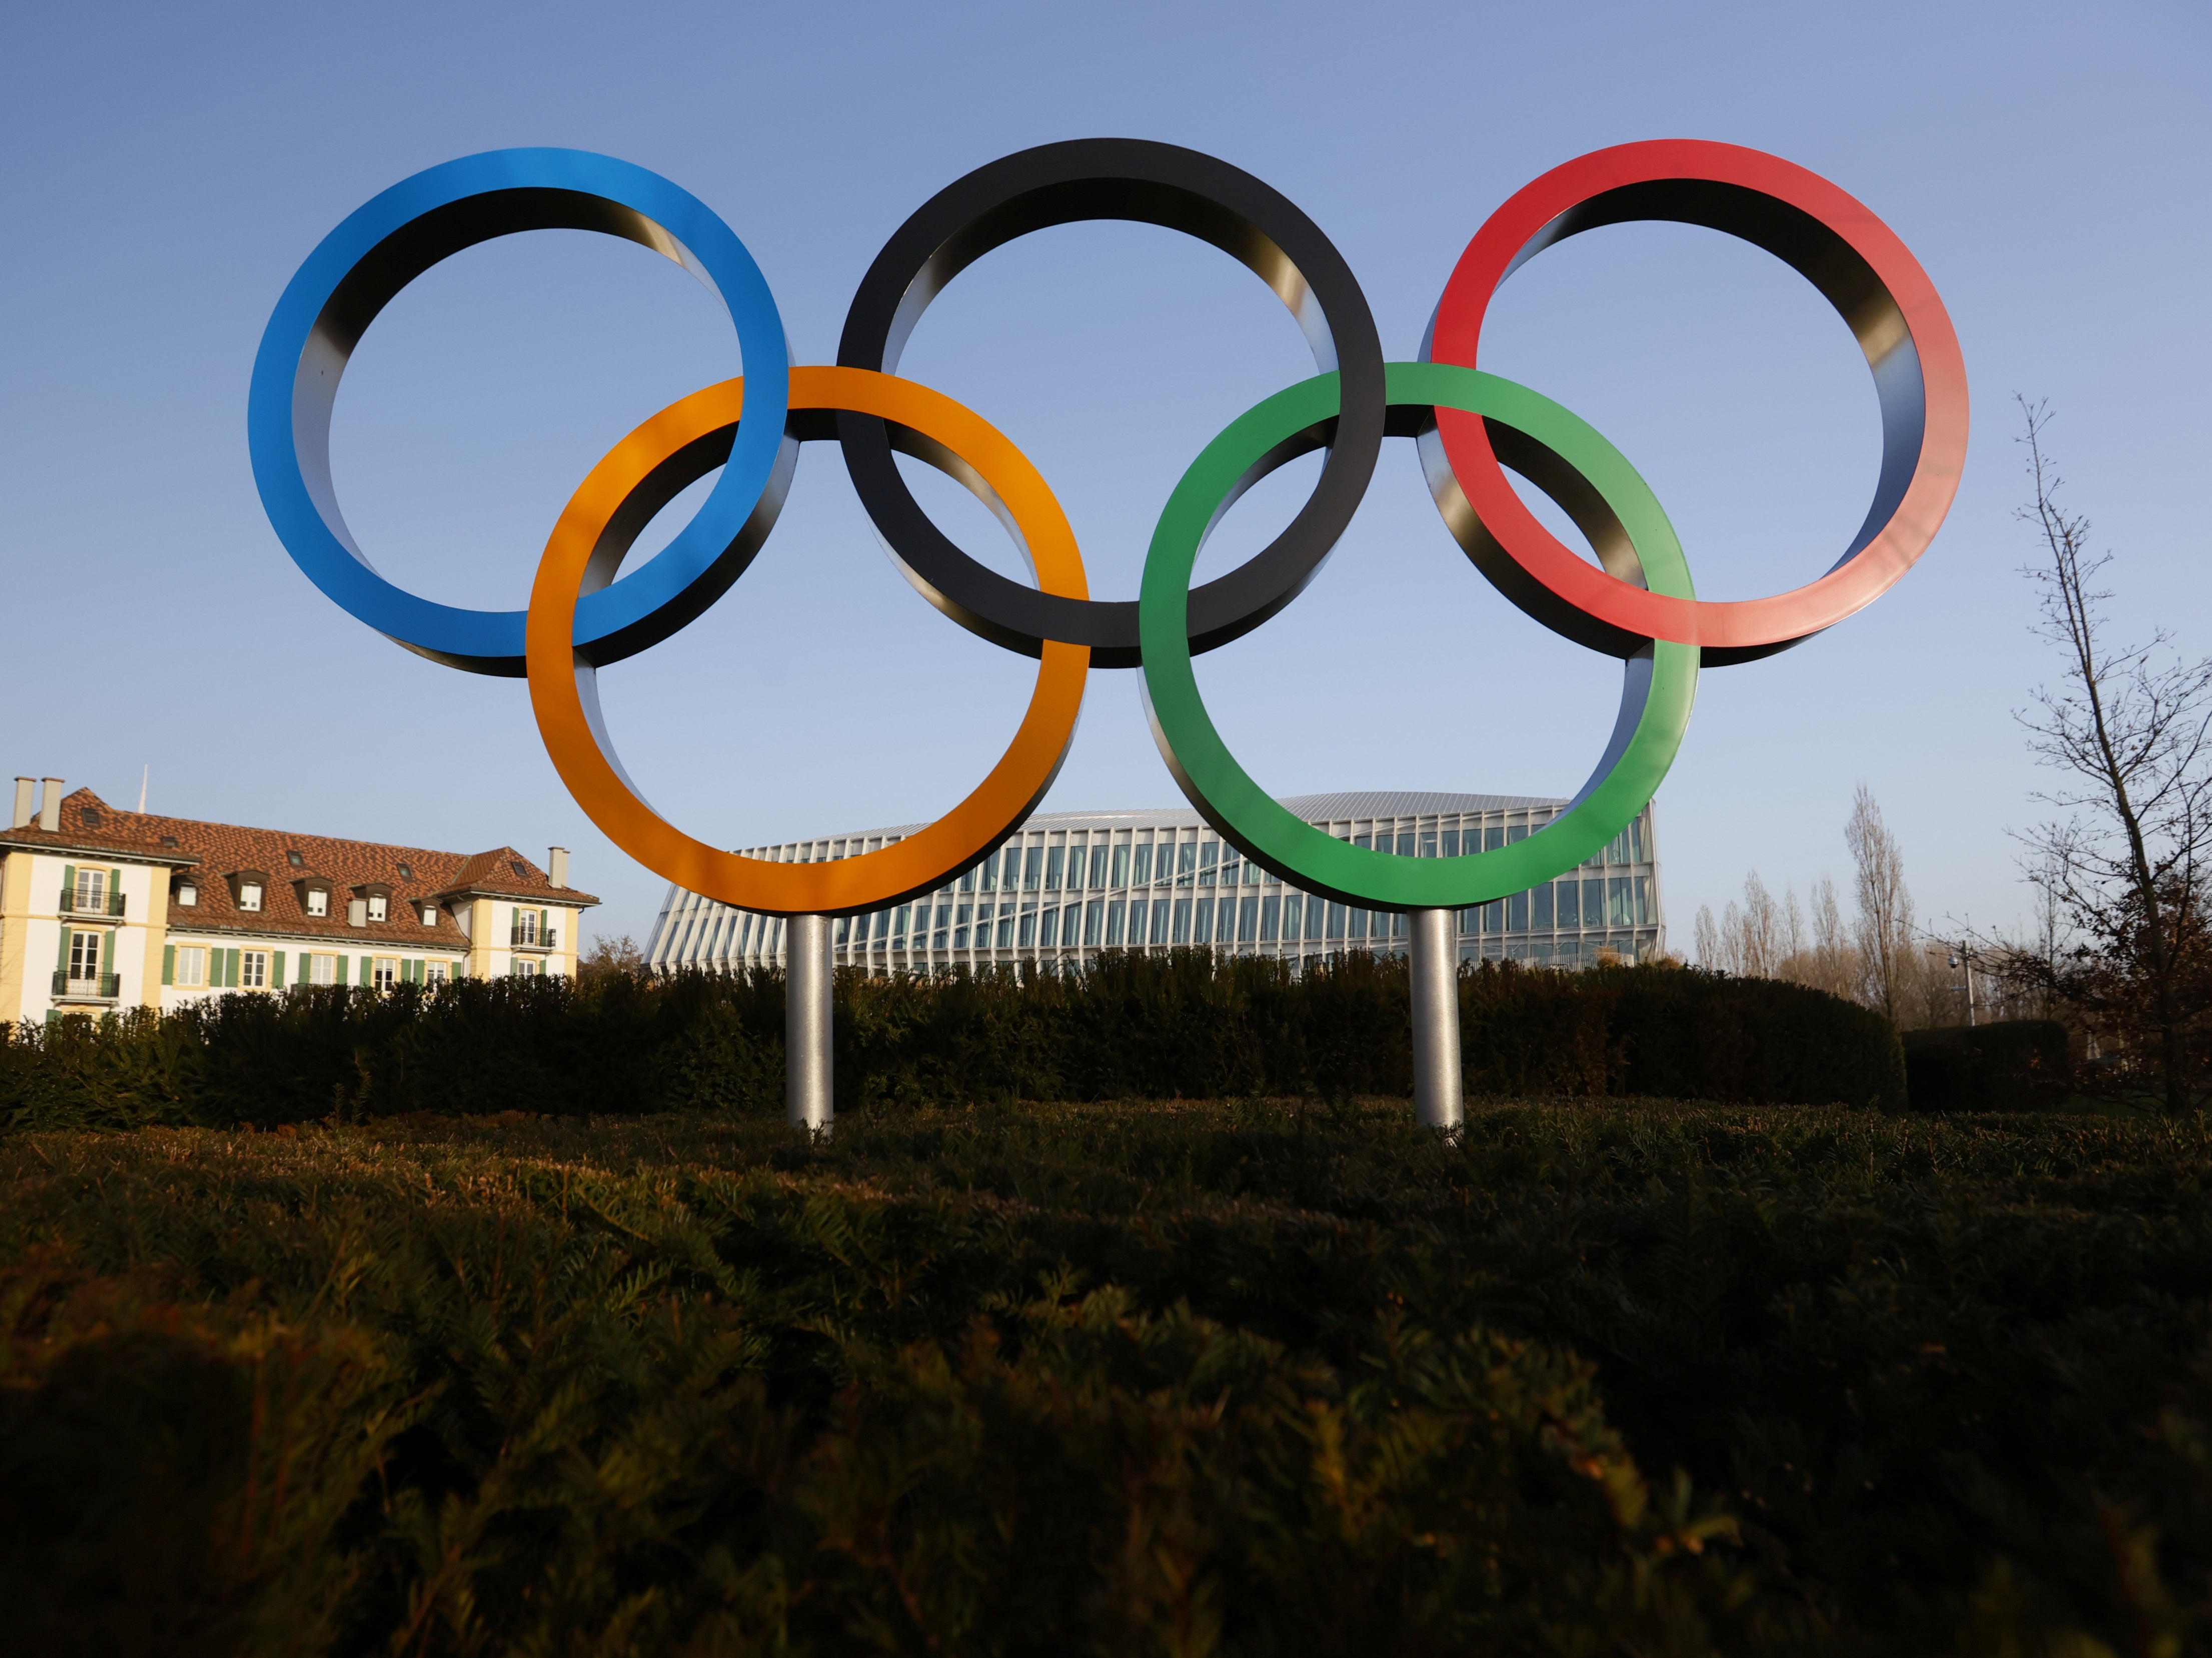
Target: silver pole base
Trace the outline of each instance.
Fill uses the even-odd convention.
[[[828,1135],[834,1121],[831,931],[829,918],[819,914],[792,916],[787,931],[787,1108],[789,1125]]]
[[[1458,1000],[1455,912],[1446,909],[1425,909],[1410,912],[1410,984],[1414,1066],[1414,1101],[1417,1120],[1425,1127],[1456,1132],[1464,1120]]]

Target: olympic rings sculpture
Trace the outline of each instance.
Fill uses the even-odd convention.
[[[1739,146],[1685,140],[1622,144],[1568,161],[1516,192],[1474,235],[1449,277],[1417,361],[1387,362],[1365,299],[1340,253],[1306,215],[1261,181],[1211,155],[1145,140],[1098,139],[1043,145],[988,163],[938,193],[893,234],[860,283],[832,366],[793,366],[769,285],[737,235],[698,200],[659,175],[606,156],[557,149],[500,150],[431,167],[373,198],[322,241],[289,283],[264,332],[252,377],[248,434],[256,482],[274,529],[302,572],[345,610],[409,649],[465,671],[526,678],[539,731],[564,784],[599,828],[639,862],[693,891],[748,910],[784,914],[862,913],[931,890],[980,861],[1037,806],[1066,757],[1091,667],[1137,667],[1156,741],[1185,796],[1243,855],[1305,890],[1377,909],[1466,908],[1538,884],[1584,861],[1643,809],[1680,750],[1700,670],[1784,650],[1872,603],[1926,550],[1955,495],[1967,437],[1969,398],[1957,336],[1932,283],[1903,243],[1863,204],[1802,167]],[[668,638],[730,590],[774,529],[803,443],[836,440],[860,501],[911,584],[960,626],[1040,663],[1034,692],[1013,742],[980,786],[942,819],[879,852],[814,865],[751,860],[694,839],[654,813],[624,774],[599,718],[595,671]],[[1413,438],[1443,522],[1475,568],[1532,619],[1624,665],[1624,695],[1607,748],[1567,811],[1519,843],[1453,858],[1413,859],[1342,843],[1279,807],[1230,755],[1199,697],[1192,658],[1257,628],[1295,598],[1326,561],[1364,495],[1386,436]],[[460,249],[507,233],[547,227],[593,230],[639,242],[690,269],[729,311],[746,373],[684,398],[626,435],[578,486],[547,541],[526,611],[488,612],[433,604],[382,580],[347,529],[329,473],[329,418],[349,355],[379,312],[413,278]],[[1498,285],[1545,248],[1588,228],[1638,219],[1687,222],[1746,239],[1796,269],[1843,316],[1868,360],[1880,399],[1883,458],[1867,519],[1827,574],[1790,592],[1749,601],[1699,601],[1678,537],[1650,488],[1608,441],[1561,406],[1478,367],[1483,320]],[[1239,416],[1194,459],[1161,511],[1134,604],[1091,599],[1077,540],[1048,485],[1016,446],[977,414],[896,374],[902,347],[927,305],[970,263],[1033,229],[1097,218],[1149,222],[1207,240],[1255,271],[1299,320],[1320,371]],[[1275,540],[1228,575],[1191,586],[1206,536],[1247,489],[1291,459],[1319,449],[1325,458],[1312,494]],[[993,573],[944,536],[907,489],[892,456],[916,457],[964,484],[1001,519],[1036,575],[1033,589]],[[630,546],[657,511],[716,468],[721,473],[689,525],[643,566],[623,569]],[[1599,555],[1595,564],[1556,539],[1522,503],[1500,467],[1517,471],[1560,506]]]

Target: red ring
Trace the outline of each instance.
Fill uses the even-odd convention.
[[[1709,665],[1771,653],[1856,612],[1897,581],[1928,547],[1955,495],[1967,443],[1969,394],[1957,335],[1930,279],[1902,241],[1863,204],[1815,173],[1762,151],[1700,140],[1660,140],[1612,147],[1571,161],[1534,180],[1502,205],[1478,231],[1458,261],[1437,310],[1425,356],[1474,368],[1489,300],[1506,276],[1548,245],[1601,224],[1657,219],[1697,223],[1738,235],[1775,253],[1814,283],[1855,331],[1884,397],[1885,464],[1874,510],[1843,559],[1824,576],[1786,593],[1743,601],[1667,598],[1608,574],[1549,534],[1507,482],[1481,418],[1451,410],[1436,411],[1444,453],[1472,510],[1523,575],[1506,589],[1531,615],[1564,634],[1618,653],[1648,637],[1701,646]]]

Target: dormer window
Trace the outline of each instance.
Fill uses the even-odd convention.
[[[304,859],[301,853],[296,850],[288,850],[287,854],[288,862],[291,867],[296,869],[304,868]]]
[[[258,913],[263,909],[264,888],[258,881],[246,881],[240,884],[238,890],[237,907],[241,912]]]
[[[387,918],[388,900],[384,895],[372,895],[366,899],[368,920],[373,923],[384,922]]]
[[[303,907],[306,915],[316,918],[328,917],[330,895],[327,888],[308,888],[305,892]]]
[[[198,900],[198,889],[195,884],[188,881],[179,884],[176,889],[175,896],[177,903],[183,908],[196,907]]]
[[[422,904],[420,910],[422,924],[426,926],[435,926],[439,920],[439,906],[434,902]]]
[[[410,864],[402,861],[397,866],[398,872],[403,880],[411,882],[416,878]]]

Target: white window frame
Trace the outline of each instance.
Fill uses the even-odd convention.
[[[372,923],[381,923],[388,920],[388,900],[385,895],[370,895],[366,898],[368,920]]]
[[[374,957],[372,961],[371,984],[379,993],[389,993],[398,982],[398,960],[392,957]]]
[[[305,914],[313,918],[324,918],[328,915],[330,894],[328,890],[321,888],[308,888],[305,896]]]
[[[439,918],[439,906],[434,902],[422,904],[420,910],[421,923],[426,926],[435,926]]]
[[[176,947],[173,975],[174,983],[178,987],[192,988],[204,987],[207,982],[208,950],[204,946],[179,945]]]
[[[106,935],[100,931],[81,929],[71,932],[68,980],[71,983],[95,983],[100,976],[100,963],[107,949],[104,942]],[[79,971],[88,956],[90,965],[90,971]]]
[[[327,987],[342,982],[343,957],[335,955],[318,952],[310,956],[308,978],[311,986]]]
[[[263,885],[258,882],[241,882],[239,890],[238,909],[246,913],[259,913],[264,908],[265,894]]]
[[[539,975],[539,963],[534,957],[519,957],[514,959],[511,964],[511,975],[524,979]]]
[[[82,914],[105,914],[108,900],[108,872],[100,868],[79,868],[76,872],[73,898],[76,912]]]
[[[198,892],[197,883],[188,881],[179,884],[177,891],[177,902],[180,908],[197,908]]]
[[[450,975],[450,964],[442,961],[432,960],[425,963],[425,982],[441,984],[447,982]]]
[[[261,990],[269,988],[270,955],[266,950],[241,950],[240,957],[239,988]]]
[[[534,948],[539,945],[538,926],[538,913],[535,908],[515,906],[511,932],[518,947]]]

